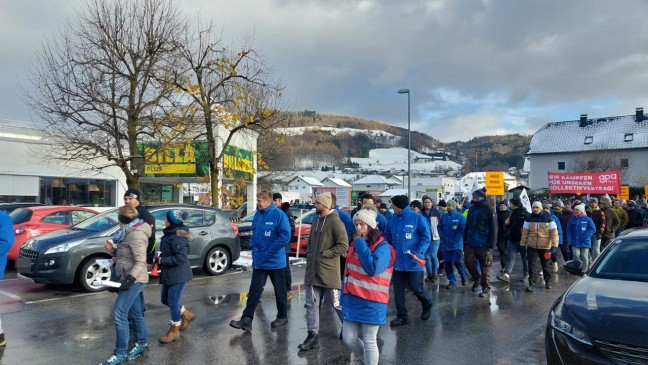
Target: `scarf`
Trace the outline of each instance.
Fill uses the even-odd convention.
[[[122,242],[124,238],[126,231],[130,228],[142,223],[144,221],[138,217],[131,222],[119,228],[113,235],[112,239],[115,244]]]

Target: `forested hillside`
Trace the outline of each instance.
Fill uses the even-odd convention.
[[[319,169],[322,165],[345,167],[349,157],[368,157],[369,151],[376,148],[407,147],[407,129],[392,126],[382,122],[352,117],[320,114],[310,110],[298,113],[286,113],[282,116],[286,128],[317,126],[327,128],[319,130],[304,130],[302,134],[284,135],[276,131],[263,134],[259,140],[259,150],[264,161],[270,170],[286,170]],[[411,145],[413,151],[436,156],[445,155],[455,162],[464,164],[465,171],[506,170],[510,167],[522,168],[531,137],[516,134],[501,136],[490,136],[478,137],[466,142],[459,141],[445,144],[421,132],[411,131]],[[357,133],[345,129],[360,129],[368,133]],[[331,128],[338,128],[331,132]]]

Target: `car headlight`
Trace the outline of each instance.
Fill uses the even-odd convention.
[[[86,241],[84,240],[80,240],[76,241],[68,242],[56,245],[51,247],[44,252],[44,254],[51,254],[55,253],[66,252],[72,248],[77,246]]]
[[[32,250],[32,248],[33,244],[37,241],[35,239],[31,239],[27,241],[26,241],[21,248],[27,250]]]
[[[573,326],[567,322],[561,319],[552,311],[550,315],[551,317],[551,326],[555,329],[563,333],[584,344],[592,346],[592,344],[589,338],[585,332]]]

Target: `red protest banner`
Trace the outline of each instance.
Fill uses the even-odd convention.
[[[620,194],[621,190],[621,176],[617,169],[612,171],[585,173],[574,173],[548,172],[549,194],[561,193],[588,194]]]

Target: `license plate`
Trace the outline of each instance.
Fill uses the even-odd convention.
[[[27,273],[31,272],[31,259],[26,257],[19,257],[17,261],[16,262],[16,268],[18,273],[27,272]]]

